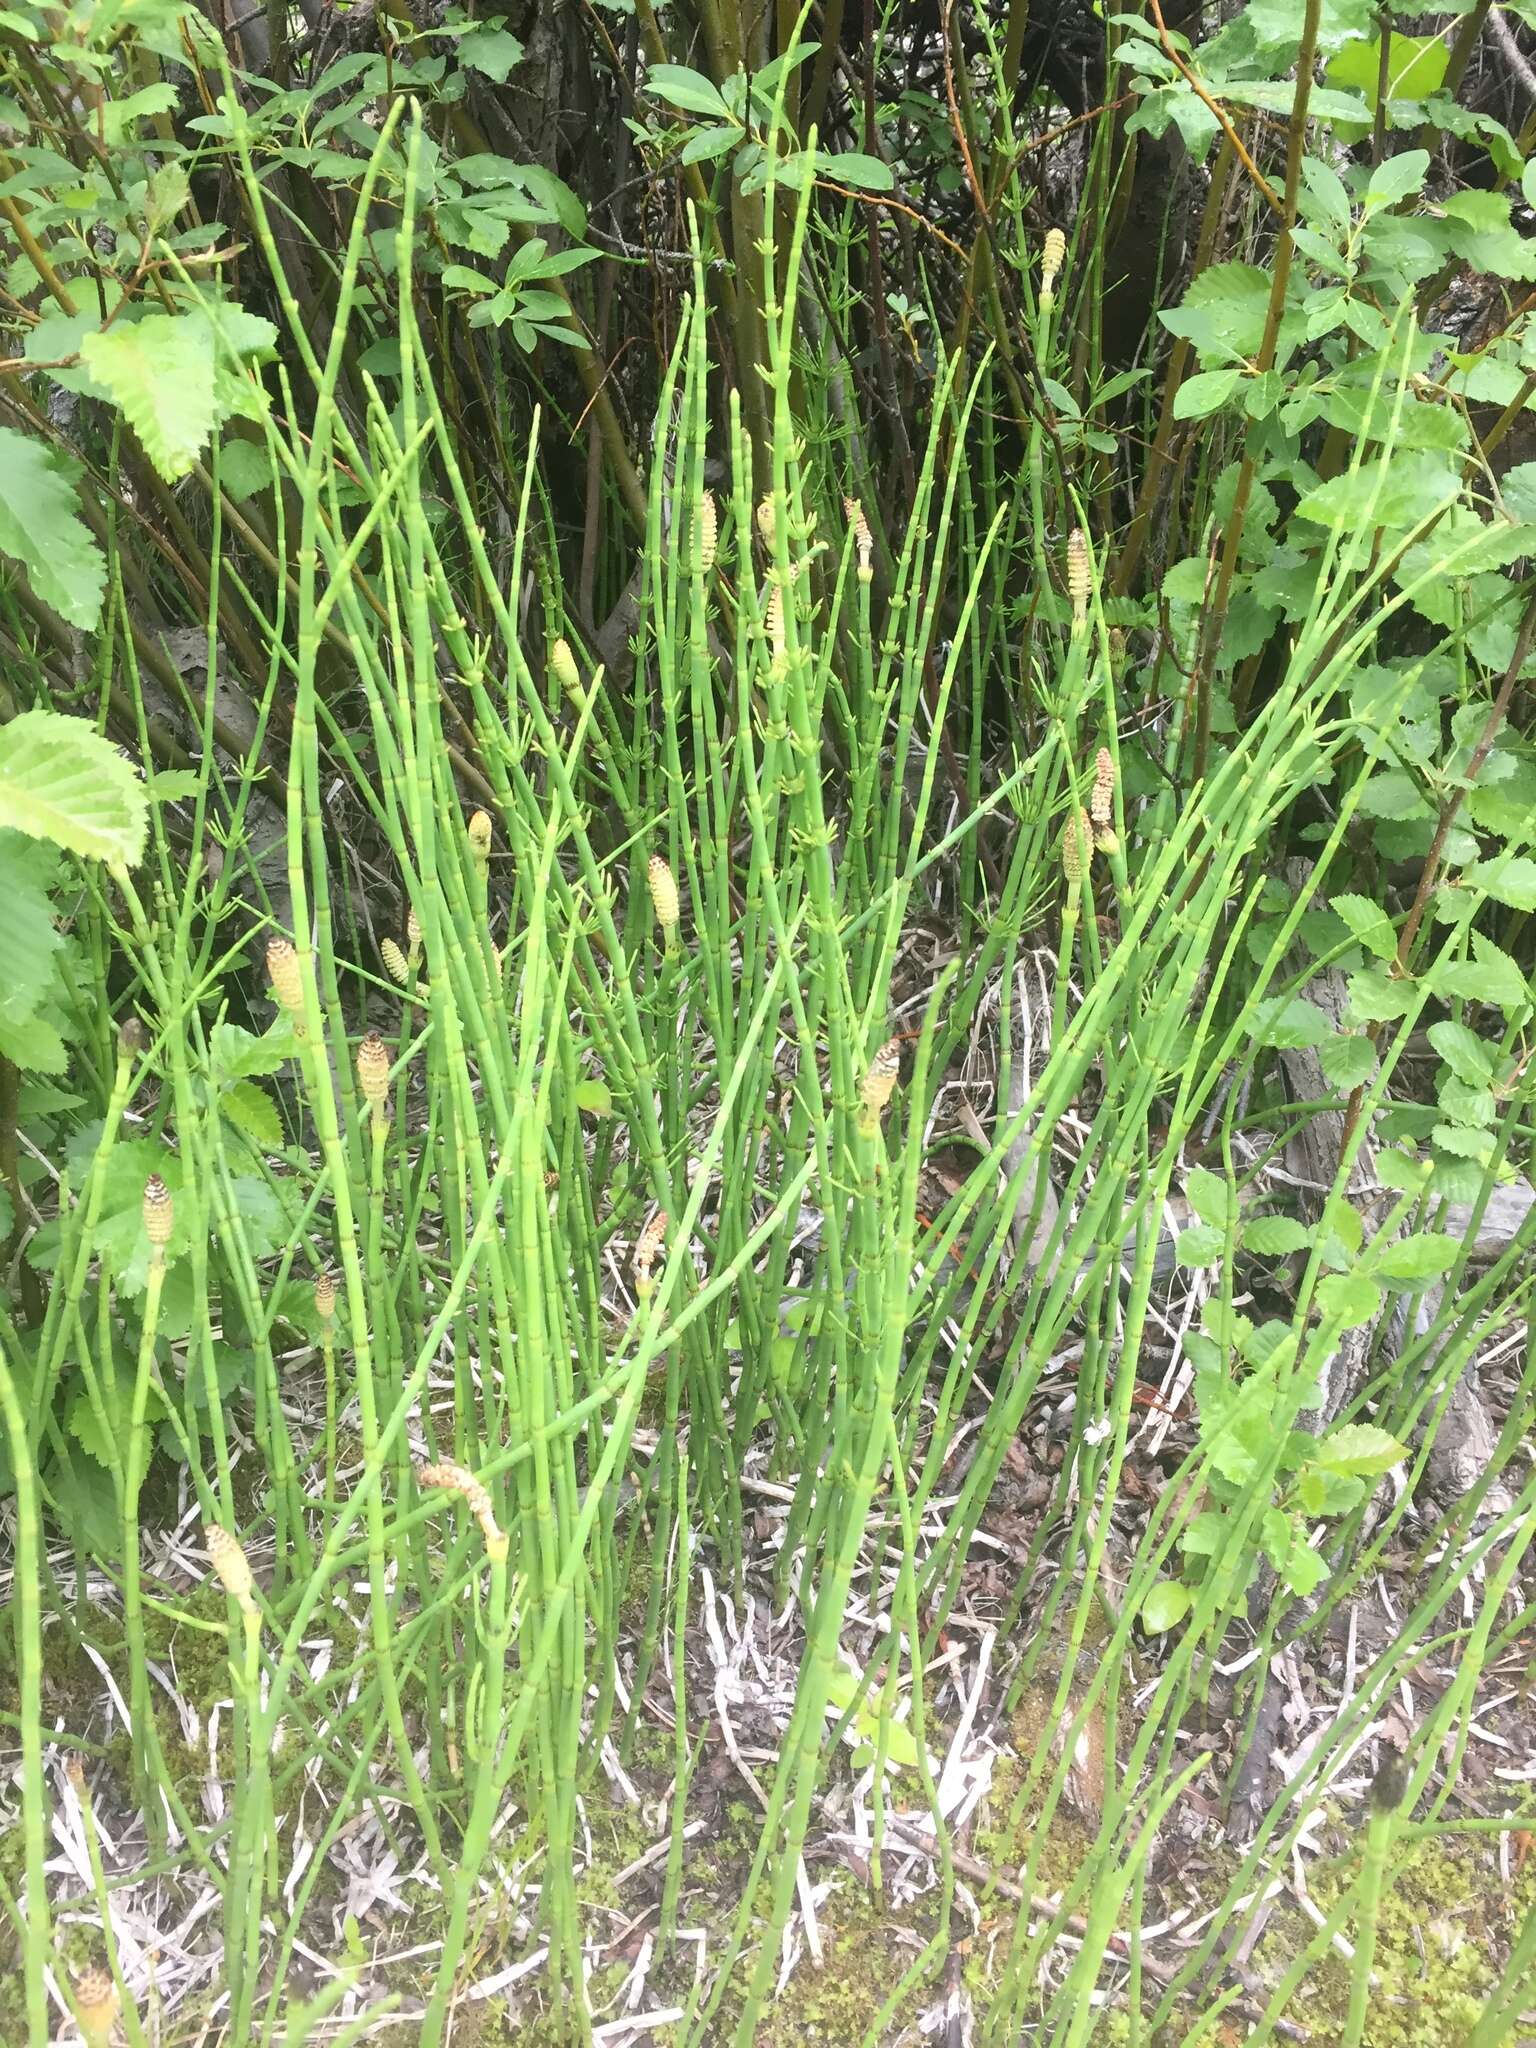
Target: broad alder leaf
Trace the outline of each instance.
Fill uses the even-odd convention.
[[[45,862],[57,862],[57,856],[10,832],[0,831],[0,960],[5,964],[0,986],[0,1022],[15,1029],[27,1022],[45,999],[54,980],[55,958],[62,942],[56,928],[44,878],[34,871],[33,855],[41,854]]]
[[[1430,1043],[1458,1081],[1473,1087],[1486,1085],[1493,1076],[1495,1063],[1492,1049],[1467,1027],[1450,1020],[1442,1020],[1429,1027],[1427,1036]]]
[[[201,318],[151,314],[132,324],[118,325],[83,338],[80,355],[96,381],[108,391],[139,438],[154,467],[167,482],[188,474],[209,442],[216,418],[215,344],[212,326]]]
[[[1526,857],[1507,854],[1476,862],[1462,872],[1461,880],[1464,884],[1483,889],[1497,901],[1524,913],[1536,911],[1536,862]]]
[[[1395,957],[1397,940],[1394,927],[1383,909],[1371,899],[1362,895],[1345,893],[1331,899],[1331,906],[1359,942],[1379,958],[1389,961]]]
[[[221,1114],[242,1131],[262,1150],[275,1152],[281,1148],[283,1135],[280,1118],[271,1097],[255,1081],[239,1080],[232,1083],[219,1094],[218,1103]]]
[[[1347,1424],[1334,1429],[1320,1443],[1317,1454],[1318,1461],[1333,1470],[1355,1476],[1368,1476],[1383,1473],[1407,1457],[1407,1447],[1384,1430],[1370,1424]]]
[[[1171,332],[1194,343],[1203,365],[1219,366],[1253,358],[1261,347],[1272,285],[1268,273],[1248,265],[1233,262],[1209,266],[1196,277],[1179,308],[1162,311],[1158,317]]]
[[[1391,1280],[1415,1281],[1435,1279],[1448,1270],[1455,1261],[1460,1249],[1456,1240],[1445,1233],[1423,1233],[1392,1242],[1373,1254],[1372,1265],[1377,1274]]]
[[[1333,1088],[1351,1091],[1368,1083],[1374,1075],[1377,1065],[1376,1052],[1369,1038],[1361,1034],[1341,1034],[1319,1045],[1318,1053],[1324,1076]]]
[[[134,769],[89,722],[42,709],[25,712],[0,729],[0,827],[11,827],[33,837],[48,840],[77,855],[131,868],[142,856],[147,829],[148,797]]]
[[[1264,1257],[1285,1256],[1306,1248],[1311,1243],[1312,1231],[1298,1219],[1282,1215],[1255,1217],[1244,1226],[1243,1245],[1255,1255]]]
[[[1141,1617],[1143,1628],[1150,1634],[1163,1633],[1176,1626],[1193,1606],[1193,1593],[1190,1587],[1178,1580],[1159,1580],[1149,1591],[1142,1604]]]
[[[78,510],[74,466],[38,441],[6,428],[0,428],[0,551],[22,564],[34,593],[68,624],[89,631],[99,623],[106,572],[104,557]]]

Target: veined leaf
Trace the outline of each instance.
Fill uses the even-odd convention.
[[[1164,1633],[1177,1625],[1191,1609],[1194,1596],[1191,1588],[1179,1580],[1161,1580],[1153,1586],[1142,1603],[1140,1618],[1144,1629],[1150,1634]]]
[[[253,1141],[262,1151],[276,1151],[281,1148],[283,1135],[280,1118],[271,1097],[252,1080],[237,1080],[220,1092],[218,1103],[220,1113]]]
[[[1268,1257],[1289,1255],[1305,1248],[1311,1243],[1312,1231],[1298,1219],[1280,1214],[1252,1218],[1243,1228],[1244,1247],[1258,1256]]]
[[[204,318],[156,313],[84,337],[80,354],[94,379],[107,390],[138,437],[154,467],[165,480],[174,481],[190,472],[210,439],[216,419],[215,346],[212,325]]]
[[[1467,1027],[1448,1019],[1430,1025],[1427,1035],[1429,1042],[1457,1079],[1468,1086],[1485,1086],[1494,1073],[1494,1050]]]
[[[1394,1241],[1372,1254],[1371,1267],[1374,1272],[1389,1280],[1414,1281],[1435,1279],[1448,1270],[1454,1262],[1460,1250],[1459,1242],[1445,1233],[1424,1233]]]
[[[648,69],[644,85],[648,91],[683,111],[706,115],[719,120],[729,120],[731,116],[729,107],[718,89],[708,77],[690,68],[671,64],[655,64]]]
[[[21,564],[36,595],[70,625],[89,631],[99,623],[106,572],[104,557],[78,510],[75,466],[38,440],[0,427],[0,474],[5,478],[0,497],[0,551]]]
[[[29,857],[36,849],[34,843],[13,832],[0,831],[0,958],[4,963],[4,979],[0,986],[0,1019],[15,1031],[30,1019],[52,982],[60,941],[43,877],[33,872]]]
[[[1384,1430],[1371,1424],[1345,1424],[1330,1432],[1318,1445],[1317,1462],[1332,1470],[1355,1476],[1376,1475],[1388,1470],[1407,1456],[1407,1448]]]
[[[1331,899],[1331,906],[1349,928],[1356,939],[1379,958],[1389,961],[1396,956],[1396,932],[1382,907],[1369,898],[1355,894],[1342,894]]]
[[[77,855],[131,868],[141,858],[147,829],[148,803],[146,792],[132,766],[89,722],[46,710],[32,710],[7,723],[0,751],[0,825],[52,842]]]

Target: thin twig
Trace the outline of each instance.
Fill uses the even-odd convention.
[[[1150,9],[1165,53],[1183,77],[1220,125],[1257,188],[1277,215],[1284,218],[1285,209],[1280,197],[1264,177],[1237,132],[1230,118],[1206,89],[1196,74],[1178,54],[1164,20],[1158,0],[1149,0]]]

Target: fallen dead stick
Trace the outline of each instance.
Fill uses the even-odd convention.
[[[1060,1902],[1049,1897],[1025,1893],[1021,1887],[963,1849],[951,1848],[949,1860],[956,1871],[1013,1902],[1030,1904],[1031,1910],[1053,1920],[1060,1914]],[[887,1830],[917,1850],[936,1859],[942,1854],[936,1837],[924,1829],[887,1818]],[[1164,1987],[1175,1979],[1181,1966],[1163,1962],[1144,1954],[1139,1958],[1142,1972]],[[1082,1943],[1089,1933],[1087,1922],[1077,1915],[1066,1915],[1060,1932]],[[1247,2021],[1258,2021],[1262,2016],[1262,2007],[1248,1999],[1234,1999],[1230,2010]],[[1115,1930],[1109,1937],[1108,1959],[1128,1965],[1132,1958],[1115,1944],[1127,1943],[1128,1937]],[[1304,2041],[1310,2038],[1304,2029],[1282,2019],[1272,2021],[1275,2032],[1286,2038]],[[1240,1977],[1244,1989],[1251,1992],[1258,1988]]]

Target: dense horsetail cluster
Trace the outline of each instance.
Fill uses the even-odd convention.
[[[1518,6],[1410,21],[1346,0],[1097,15],[1060,5],[764,14],[726,0],[630,9],[267,9],[235,22],[168,0],[0,14],[0,1544],[0,2042],[797,2044],[1186,2048],[1241,2040],[1495,2048],[1536,2028],[1532,1099],[1536,463],[1529,463],[1531,33]]]

